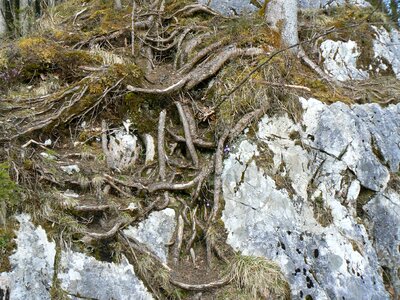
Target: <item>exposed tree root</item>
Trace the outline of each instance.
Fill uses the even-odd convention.
[[[181,18],[200,13],[217,17],[222,17],[206,6],[198,4],[189,5],[169,15],[164,12],[164,1],[155,1],[150,11],[138,11],[132,6],[130,25],[78,42],[74,47],[84,49],[99,44],[115,50],[123,44],[132,51],[133,61],[143,66],[143,77],[149,81],[146,88],[141,82],[124,80],[130,76],[111,73],[113,66],[78,66],[79,74],[89,72],[87,77],[56,93],[15,101],[7,100],[7,106],[0,111],[18,113],[13,139],[53,126],[70,123],[74,145],[87,146],[101,135],[101,144],[106,163],[96,147],[92,154],[85,155],[86,148],[73,149],[73,153],[53,154],[58,160],[65,163],[87,164],[88,171],[66,179],[56,173],[48,173],[45,168],[34,168],[35,175],[54,188],[80,187],[79,192],[90,194],[90,202],[77,198],[73,205],[65,207],[71,216],[85,224],[82,219],[89,216],[95,223],[98,216],[118,221],[106,232],[75,231],[84,234],[83,241],[101,241],[114,239],[117,234],[125,249],[130,249],[135,257],[135,251],[150,257],[169,272],[171,268],[160,260],[153,252],[134,238],[126,236],[121,229],[133,222],[137,222],[153,211],[171,207],[178,212],[177,225],[171,255],[175,267],[180,264],[179,258],[183,249],[186,254],[190,254],[194,267],[201,269],[205,249],[198,251],[198,245],[205,247],[207,263],[211,267],[212,260],[216,258],[228,264],[230,260],[225,255],[226,246],[220,247],[218,220],[222,209],[221,203],[223,159],[229,145],[253,122],[261,117],[268,107],[256,108],[241,117],[237,114],[232,117],[232,127],[220,131],[221,125],[210,115],[217,114],[220,104],[241,87],[258,70],[283,50],[276,51],[260,63],[236,86],[225,94],[219,103],[213,107],[212,100],[205,96],[203,85],[217,74],[230,61],[240,58],[250,58],[268,55],[264,49],[255,47],[241,48],[226,38],[210,41],[206,47],[198,51],[198,46],[213,35],[207,27],[186,22],[180,22]],[[126,90],[135,93],[134,98],[146,101],[152,111],[148,115],[143,114],[143,119],[152,117],[155,110],[159,113],[157,126],[150,125],[143,130],[138,127],[131,131],[140,138],[146,150],[145,155],[139,157],[139,164],[123,170],[113,167],[109,136],[112,132],[104,119],[110,118],[109,124],[116,124],[115,113],[115,104],[125,102]],[[226,277],[213,282],[201,284],[189,284],[170,278],[170,284],[189,291],[204,291],[219,288],[230,283],[230,278]],[[76,142],[81,128],[70,121],[78,118],[86,121],[91,117],[96,130],[88,135],[91,142]],[[300,50],[299,57],[325,80],[330,79]],[[307,87],[274,82],[270,80],[259,83],[310,92]],[[172,63],[177,71],[171,74],[170,79],[157,78],[158,73],[165,72],[165,68],[173,68]],[[48,151],[44,144],[32,140],[21,147],[34,153],[38,147],[27,147],[33,143]],[[177,118],[178,114],[183,133],[176,134]],[[130,118],[132,112],[123,111],[118,118]],[[127,221],[122,215],[135,215],[134,221]],[[101,81],[99,91],[93,95],[94,86]],[[74,16],[72,23],[81,18],[83,11]],[[96,164],[104,165],[95,175]],[[100,201],[111,201],[92,205],[86,203],[95,203],[96,198]],[[154,102],[146,94],[156,95]],[[63,148],[69,141],[59,141]],[[142,107],[133,106],[136,114]],[[30,111],[30,105],[35,105],[36,110]],[[214,142],[210,136],[220,137]],[[134,120],[134,124],[140,123],[140,118]],[[127,207],[132,201],[136,206]],[[171,103],[176,105],[177,115]],[[40,141],[45,137],[33,137]],[[99,129],[98,120],[103,120]],[[106,106],[114,106],[109,111]]]
[[[118,231],[118,230],[126,223],[122,221],[118,221],[108,232],[102,233],[89,232],[85,232],[87,236],[94,239],[99,240],[109,239],[115,236]]]
[[[211,142],[204,141],[200,139],[193,139],[193,144],[197,147],[205,149],[215,149],[216,147],[215,143]],[[171,130],[167,129],[167,131],[173,138],[176,142],[185,143],[187,143],[186,142],[185,138],[175,134]]]
[[[186,115],[182,106],[180,102],[175,102],[175,104],[178,110],[179,114],[184,130],[186,145],[188,149],[194,165],[197,168],[199,164],[199,160],[192,140],[192,136],[188,121]]]
[[[189,284],[180,282],[172,278],[170,280],[171,284],[175,285],[176,286],[185,290],[194,291],[204,291],[208,290],[222,287],[230,283],[231,279],[228,277],[213,282],[202,284]]]
[[[139,93],[163,95],[169,95],[180,91],[184,88],[186,90],[191,90],[196,86],[217,73],[227,61],[241,56],[246,57],[252,57],[265,54],[264,50],[257,48],[240,49],[235,46],[229,46],[224,49],[212,59],[206,61],[199,65],[175,83],[165,88],[141,88],[128,85],[127,88],[130,91]]]
[[[180,216],[179,214],[178,221],[176,232],[176,239],[174,244],[173,255],[173,260],[176,265],[179,261],[180,254],[182,246],[183,239],[184,225],[183,219],[181,215]]]

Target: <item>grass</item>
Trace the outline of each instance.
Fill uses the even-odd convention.
[[[288,284],[278,266],[274,263],[262,257],[237,255],[229,269],[229,275],[232,281],[238,290],[244,291],[248,295],[248,299],[261,299],[259,298],[268,299],[288,299],[290,293]]]

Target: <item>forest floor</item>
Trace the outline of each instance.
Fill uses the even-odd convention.
[[[127,256],[138,274],[157,298],[201,299],[229,298],[244,299],[273,296],[284,298],[288,296],[287,285],[277,266],[253,261],[239,255],[225,243],[226,235],[220,216],[223,205],[221,182],[222,162],[228,148],[246,127],[252,126],[263,114],[287,113],[296,120],[302,111],[294,99],[300,96],[316,98],[328,102],[362,103],[397,97],[395,81],[386,77],[384,89],[376,89],[377,79],[372,79],[362,87],[337,86],[321,77],[281,45],[279,33],[268,27],[261,16],[225,17],[207,7],[187,1],[159,1],[134,7],[125,2],[121,11],[116,11],[109,1],[70,0],[48,11],[36,24],[30,36],[9,40],[0,50],[0,139],[2,143],[0,176],[17,183],[1,187],[6,204],[2,206],[1,217],[8,224],[0,233],[0,238],[10,240],[10,228],[15,226],[10,216],[22,211],[31,213],[35,222],[43,226],[60,247],[66,243],[101,260],[118,262],[122,254]],[[123,236],[122,228],[143,221],[152,211],[173,208],[178,215],[178,226],[170,247],[170,256],[167,268],[142,245]],[[342,10],[334,12],[342,22],[336,26],[341,30],[325,32],[332,21],[321,11],[302,15],[300,36],[311,59],[317,61],[315,36],[348,36],[352,20],[345,18]],[[255,277],[263,278],[263,274],[274,278],[275,285],[266,286]],[[359,20],[370,14],[370,10],[353,8]],[[168,276],[156,275],[159,268],[165,268]],[[12,251],[12,247],[3,247],[4,257]],[[60,289],[54,296],[58,300],[65,296]],[[131,149],[127,155],[121,144]],[[194,252],[196,257],[196,265],[191,261]],[[367,22],[380,21],[378,17]],[[127,144],[121,142],[129,136]]]

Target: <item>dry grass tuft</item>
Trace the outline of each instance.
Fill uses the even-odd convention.
[[[260,299],[260,297],[264,299],[287,299],[289,296],[289,286],[279,268],[276,264],[262,257],[238,255],[235,259],[230,268],[229,272],[232,282],[236,285],[237,289],[245,291],[251,299]]]

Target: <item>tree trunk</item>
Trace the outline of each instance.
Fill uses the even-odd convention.
[[[30,29],[30,19],[31,19],[30,15],[30,11],[29,0],[20,0],[20,12],[19,17],[21,29],[21,32],[22,36],[26,36],[28,33]]]
[[[114,3],[115,9],[120,10],[122,9],[122,5],[121,0],[115,0]]]
[[[281,36],[282,42],[285,46],[290,46],[295,45],[299,42],[298,37],[297,26],[297,17],[298,7],[297,0],[270,0],[266,7],[266,22],[271,26],[281,32]],[[297,52],[297,48],[293,48],[293,52]]]
[[[5,15],[5,5],[4,0],[0,0],[0,36],[3,36],[7,31],[7,27]]]

